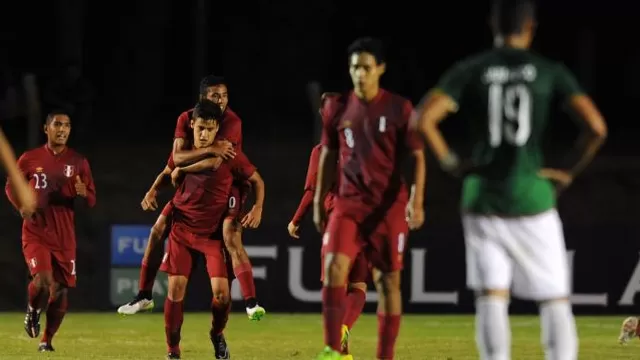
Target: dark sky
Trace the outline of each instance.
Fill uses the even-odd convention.
[[[417,102],[444,70],[456,60],[491,45],[491,37],[486,24],[488,1],[411,2],[395,1],[378,4],[335,0],[326,2],[288,1],[218,2],[207,1],[204,10],[195,9],[199,1],[131,1],[119,6],[112,2],[58,0],[39,4],[37,11],[33,3],[17,2],[2,5],[2,48],[8,50],[0,56],[3,83],[17,83],[26,71],[34,72],[38,77],[45,109],[59,101],[60,93],[74,99],[75,121],[85,138],[108,133],[114,138],[131,139],[157,133],[170,139],[176,116],[194,103],[197,80],[206,73],[224,74],[230,83],[230,104],[243,118],[245,136],[284,142],[290,136],[312,136],[312,117],[305,91],[305,84],[312,79],[319,80],[327,91],[348,89],[345,47],[358,36],[371,35],[383,38],[388,47],[388,70],[383,80],[384,86]],[[612,134],[606,151],[625,152],[635,151],[636,110],[634,105],[640,100],[638,87],[640,56],[636,25],[640,17],[626,2],[589,3],[572,1],[542,1],[539,15],[540,25],[534,48],[543,54],[566,63],[593,96],[607,117]],[[82,80],[66,92],[57,91],[64,82],[69,64],[81,68]],[[24,132],[23,121],[6,120],[4,126],[17,133]],[[573,130],[573,125],[559,121],[551,130],[561,135]]]

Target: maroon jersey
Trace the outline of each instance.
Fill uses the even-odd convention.
[[[411,151],[423,149],[422,141],[409,125],[413,109],[410,101],[400,96],[380,89],[379,94],[369,103],[362,101],[352,92],[340,97],[327,99],[322,109],[323,124],[322,145],[339,152],[338,193],[335,202],[335,210],[353,217],[358,221],[362,221],[365,217],[376,211],[385,211],[395,202],[408,202],[408,190],[401,173],[403,161]]]
[[[227,107],[223,115],[224,115],[223,119],[220,124],[220,128],[216,136],[216,140],[227,140],[233,144],[236,151],[242,151],[242,122],[238,115],[229,108]],[[175,138],[182,138],[189,142],[189,144],[193,144],[193,131],[190,125],[191,118],[193,113],[193,108],[180,114],[178,118],[174,135]]]
[[[76,248],[76,243],[74,227],[74,200],[76,196],[75,185],[78,176],[87,188],[87,202],[90,207],[94,206],[96,202],[95,188],[89,164],[86,158],[68,147],[62,153],[54,154],[47,145],[26,152],[18,159],[18,165],[37,194],[37,209],[32,219],[24,219],[22,230],[22,242],[37,242],[53,250],[67,250]],[[9,182],[7,182],[5,190],[11,202],[15,205],[16,203],[11,191]]]
[[[245,181],[252,176],[256,169],[242,152],[238,152],[235,158],[224,162],[216,170],[207,170],[197,173],[186,173],[183,181],[174,196],[172,201],[175,207],[174,220],[182,225],[195,235],[209,236],[217,230],[219,223],[227,209],[229,195],[234,176]]]
[[[303,195],[302,199],[292,221],[295,225],[299,224],[307,212],[312,203],[316,187],[319,160],[322,147],[322,144],[318,144],[313,149],[310,156]],[[326,195],[324,202],[325,210],[330,213],[333,208],[333,201],[337,188],[338,187],[334,184]]]

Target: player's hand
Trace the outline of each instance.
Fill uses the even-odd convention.
[[[293,221],[289,223],[287,229],[290,236],[296,239],[299,239],[299,233],[298,235],[299,225],[294,224]]]
[[[256,228],[260,225],[262,213],[262,208],[260,207],[253,206],[251,210],[245,215],[241,221],[242,226],[246,228]]]
[[[320,234],[324,233],[326,225],[326,213],[323,204],[314,202],[314,207],[313,220],[317,230]]]
[[[569,172],[565,170],[546,168],[542,168],[538,173],[538,175],[551,181],[555,184],[557,193],[567,188],[572,182],[573,180],[573,175]]]
[[[179,167],[177,167],[172,171],[171,176],[171,182],[174,187],[178,187],[182,177],[183,173]]]
[[[87,190],[86,183],[85,185],[78,174],[76,177],[75,188],[76,194],[77,196],[86,197],[87,195]]]
[[[410,202],[405,209],[406,217],[410,230],[415,230],[420,228],[423,224],[425,219],[425,215],[424,210],[422,206],[415,206]]]
[[[210,148],[213,155],[223,158],[225,160],[232,159],[237,155],[234,149],[232,143],[226,140],[222,140],[220,141],[216,141]]]
[[[141,203],[141,206],[144,211],[153,211],[157,210],[158,206],[156,196],[156,191],[152,190],[148,192],[147,192],[144,197]]]

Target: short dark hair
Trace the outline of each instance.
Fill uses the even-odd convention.
[[[223,76],[210,75],[206,75],[208,76],[203,77],[200,82],[200,86],[199,90],[201,95],[206,95],[207,90],[209,87],[216,86],[224,85],[227,86],[227,83]]]
[[[208,121],[213,120],[219,122],[222,118],[222,111],[218,105],[208,100],[204,99],[196,104],[193,111],[192,115],[192,119],[195,120],[198,118]]]
[[[526,20],[530,19],[535,20],[535,0],[494,0],[492,5],[491,16],[491,23],[495,32],[504,36],[512,35],[521,33]]]
[[[47,114],[45,123],[48,124],[57,116],[60,115],[64,115],[70,118],[71,118],[70,113],[69,111],[62,109],[54,109]]]
[[[384,46],[381,40],[376,38],[368,37],[364,37],[356,39],[349,47],[347,51],[350,58],[353,54],[364,53],[368,53],[372,55],[375,59],[378,64],[382,64],[386,62],[384,51]]]

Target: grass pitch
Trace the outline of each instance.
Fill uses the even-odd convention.
[[[42,354],[37,352],[38,340],[28,338],[23,329],[23,313],[0,313],[0,360],[33,359],[54,359],[75,360],[98,359],[117,359],[122,360],[163,359],[166,354],[163,317],[161,313],[142,314],[126,317],[121,317],[114,313],[71,313],[67,315],[53,343],[56,353]],[[255,323],[249,322],[244,314],[233,313],[225,332],[233,360],[312,359],[323,348],[321,318],[318,314],[268,314],[262,321]],[[472,316],[439,316],[412,315],[404,317],[396,352],[398,360],[448,360],[477,359],[475,347]],[[623,316],[613,317],[578,317],[580,340],[580,360],[640,359],[640,341],[633,341],[627,346],[619,346],[616,339]],[[182,332],[182,359],[213,359],[213,352],[208,337],[210,318],[209,313],[186,313]],[[537,317],[515,316],[512,320],[513,342],[513,359],[544,359],[540,346],[539,325]],[[352,352],[355,359],[375,359],[377,323],[374,315],[362,315],[352,332]]]

